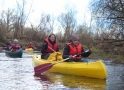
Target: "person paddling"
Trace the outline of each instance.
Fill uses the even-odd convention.
[[[21,48],[20,44],[19,44],[17,39],[14,39],[13,43],[11,44],[11,48],[12,52],[13,52]]]
[[[41,47],[41,58],[43,59],[47,59],[51,53],[53,53],[55,51],[59,51],[58,44],[56,40],[56,38],[55,34],[51,34],[48,36],[49,37],[45,39]]]
[[[32,41],[31,43],[30,41],[27,45],[27,48],[32,48],[33,49]]]
[[[10,41],[6,44],[7,46],[6,50],[9,51],[10,51],[12,47],[11,46],[12,42]]]
[[[72,41],[68,43],[67,43],[65,47],[64,46],[63,56],[64,60],[66,58],[70,58],[70,59],[66,61],[70,61],[71,63],[71,61],[80,62],[88,62],[88,60],[81,58],[83,57],[87,57],[92,53],[91,50],[88,50],[86,53],[85,50],[84,51],[83,47],[79,42],[79,40],[77,36],[72,36],[70,40]],[[82,51],[83,53],[82,54],[76,57],[73,57],[73,55],[80,54]]]

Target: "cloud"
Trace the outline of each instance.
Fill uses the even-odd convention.
[[[39,20],[41,16],[42,13],[50,14],[55,16],[56,17],[61,13],[65,11],[64,7],[65,5],[66,4],[71,5],[71,4],[75,5],[78,12],[78,16],[77,14],[78,18],[76,19],[80,19],[78,21],[81,22],[80,20],[82,20],[83,17],[84,19],[85,13],[88,17],[87,12],[87,8],[86,8],[90,0],[26,0],[26,7],[25,7],[28,14],[30,6],[32,5],[31,12],[29,15],[28,20],[32,23],[36,24]],[[1,4],[0,2],[0,6],[1,10],[0,11],[5,10],[7,10],[9,8],[17,8],[17,6],[16,1],[20,3],[20,5],[22,1],[18,0],[0,0]]]

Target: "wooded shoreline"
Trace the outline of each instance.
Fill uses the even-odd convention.
[[[107,61],[105,60],[112,61],[114,63],[119,63],[124,64],[124,56],[122,55],[112,53],[103,51],[103,50],[96,47],[92,47],[91,50],[92,50],[92,54],[87,58],[89,59],[93,59],[98,60],[96,59],[101,59]],[[37,48],[34,50],[38,51],[42,50],[41,49],[42,42],[32,41],[32,44]],[[23,40],[19,40],[19,42],[22,47],[26,45],[27,45],[28,41]],[[5,49],[7,41],[8,41],[11,39],[7,40],[4,42],[2,42],[2,45],[0,41],[0,46],[3,46],[4,48]],[[62,54],[63,49],[62,45],[61,44],[60,51]],[[89,48],[85,45],[84,44],[84,49],[86,50]]]

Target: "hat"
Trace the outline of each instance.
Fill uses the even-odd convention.
[[[76,36],[72,36],[70,40],[74,41],[78,41],[80,39]]]
[[[14,39],[14,42],[18,42],[18,40],[16,39]]]

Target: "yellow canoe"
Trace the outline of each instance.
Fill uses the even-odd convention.
[[[26,48],[25,51],[30,52],[34,51],[33,50],[32,48]]]
[[[52,68],[47,71],[54,72],[64,74],[74,75],[81,76],[89,77],[94,78],[102,79],[106,79],[107,75],[107,72],[105,66],[102,62],[103,61],[99,60],[95,62],[87,62],[89,63],[85,62],[64,62],[58,63],[52,66]],[[33,54],[32,60],[34,64],[34,67],[44,64],[49,63],[53,63],[53,64],[59,61],[53,60],[45,60],[41,59],[41,56],[36,54],[34,56]]]

